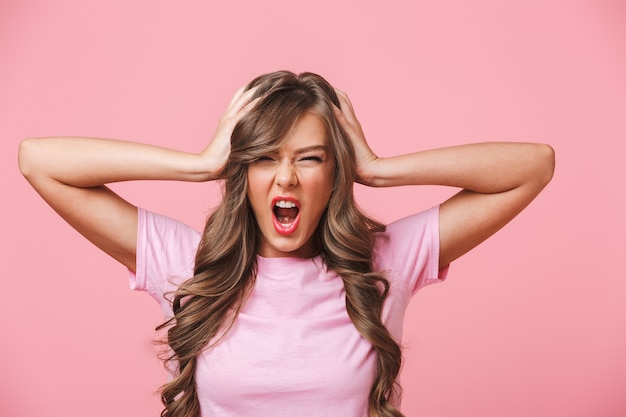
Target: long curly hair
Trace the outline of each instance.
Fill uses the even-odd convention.
[[[166,329],[170,355],[166,359],[166,365],[175,371],[172,380],[162,387],[161,398],[165,407],[161,417],[200,417],[200,410],[195,381],[196,359],[201,352],[219,341],[232,325],[254,284],[257,270],[256,256],[260,243],[261,235],[247,197],[247,166],[258,158],[277,149],[286,139],[290,130],[303,114],[310,111],[324,122],[335,161],[334,183],[329,202],[314,235],[321,257],[328,268],[343,278],[346,295],[346,309],[356,329],[377,350],[377,374],[369,395],[370,417],[399,417],[403,416],[394,406],[400,394],[396,380],[401,366],[401,349],[381,321],[382,306],[389,290],[389,284],[382,273],[373,270],[374,232],[384,231],[384,225],[366,216],[358,207],[354,199],[353,186],[356,177],[354,149],[335,118],[333,107],[340,105],[333,87],[319,75],[309,73],[295,74],[284,70],[256,77],[246,88],[258,87],[255,96],[262,97],[258,103],[235,127],[231,139],[231,152],[223,174],[223,200],[208,218],[196,256],[194,276],[180,286],[174,294],[172,304],[174,316],[156,329]]]

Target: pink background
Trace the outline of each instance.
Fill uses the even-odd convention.
[[[15,417],[56,416],[157,416],[161,406],[155,391],[165,378],[151,342],[161,314],[148,295],[129,292],[124,269],[83,240],[49,209],[20,176],[15,159],[19,141],[26,136],[79,135],[129,139],[199,151],[210,137],[217,120],[235,89],[259,73],[280,69],[319,72],[350,95],[373,148],[382,155],[483,140],[524,140],[549,142],[557,151],[557,175],[542,195],[504,231],[453,265],[448,282],[419,292],[407,317],[404,412],[409,416],[515,416],[625,417],[626,353],[625,181],[626,177],[626,5],[619,0],[543,1],[320,1],[301,3],[285,0],[259,2],[132,0],[1,0],[0,15],[1,246],[0,313],[0,415]],[[219,195],[215,185],[164,183],[121,184],[114,188],[135,203],[199,226]],[[431,187],[377,190],[358,188],[359,201],[373,214],[388,221],[435,204],[454,191]]]

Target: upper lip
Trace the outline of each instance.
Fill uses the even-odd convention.
[[[288,196],[277,196],[272,199],[272,202],[271,207],[273,208],[279,200],[280,201],[288,201],[294,203],[299,210],[300,208],[300,203],[296,198]]]

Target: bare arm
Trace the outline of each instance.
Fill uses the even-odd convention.
[[[105,139],[64,137],[26,139],[20,145],[18,159],[21,172],[46,202],[74,228],[101,249],[134,272],[136,264],[137,208],[112,192],[105,184],[114,182],[136,180],[208,181],[218,178],[226,162],[230,149],[230,134],[235,124],[252,105],[249,101],[252,93],[239,90],[221,119],[215,135],[210,144],[200,153],[189,153],[138,143]]]
[[[437,149],[386,158],[377,157],[369,147],[347,97],[344,93],[338,92],[342,110],[337,112],[338,119],[350,137],[356,149],[359,181],[366,185],[381,187],[405,185],[443,185],[463,188],[460,192],[442,204],[440,210],[440,268],[447,265],[479,244],[505,225],[527,206],[551,180],[554,169],[554,151],[549,145],[526,143],[482,143]]]
[[[370,164],[369,177],[372,185],[381,186],[434,184],[458,187],[464,189],[442,204],[440,210],[440,267],[447,265],[482,242],[509,222],[533,200],[551,179],[554,167],[554,152],[548,145],[527,143],[480,143],[425,151],[391,158],[378,158]]]
[[[203,178],[200,158],[195,155],[135,143],[102,139],[58,137],[27,139],[20,144],[19,163],[22,173],[44,200],[74,228],[102,250],[132,270],[135,266],[137,212],[135,207],[114,193],[104,185],[113,182],[144,179],[198,180]]]

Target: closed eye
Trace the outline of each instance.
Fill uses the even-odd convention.
[[[323,162],[323,160],[321,157],[317,156],[306,156],[302,158],[301,157],[300,161],[308,161]]]
[[[254,160],[254,162],[272,161],[275,159],[270,156],[261,156]]]

